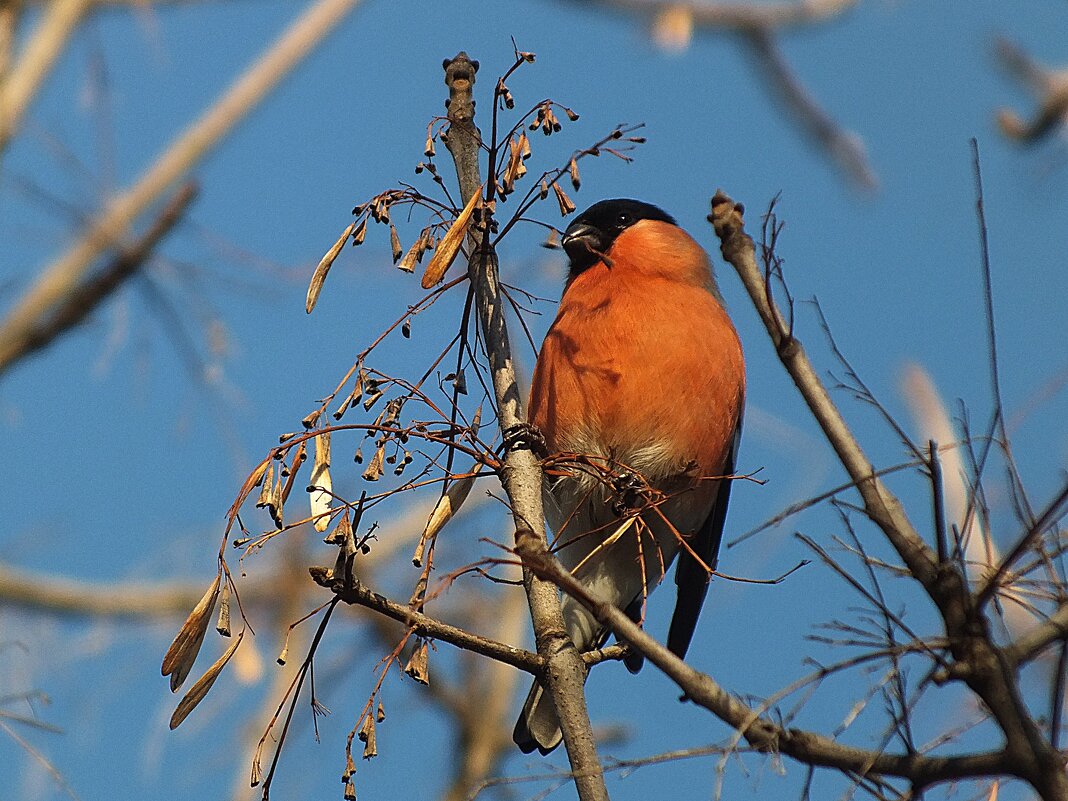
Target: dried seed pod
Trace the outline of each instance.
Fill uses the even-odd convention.
[[[552,186],[556,196],[559,205],[561,216],[566,216],[572,213],[576,210],[576,206],[556,182]]]
[[[282,495],[282,503],[287,502],[301,467],[307,457],[306,455],[307,441],[305,440],[299,444],[289,467],[289,476],[283,488]]]
[[[435,154],[434,137],[432,131],[428,131],[426,141],[424,147],[424,155],[429,158],[433,158]]]
[[[421,254],[423,240],[421,235],[409,248],[397,264],[397,268],[403,271],[410,273],[414,272],[416,262]]]
[[[569,167],[569,172],[571,181],[573,188],[577,191],[580,189],[581,183],[577,162],[574,157],[570,160]]]
[[[357,798],[354,783],[348,780],[345,784],[344,793],[344,801],[357,801]]]
[[[561,247],[558,231],[555,229],[551,229],[547,239],[542,243],[542,247],[549,249],[560,249]]]
[[[334,530],[323,540],[325,544],[342,545],[348,540],[354,538],[351,522],[347,512],[342,516]]]
[[[315,427],[318,421],[322,411],[322,407],[311,412],[302,419],[302,424],[305,429],[309,430]]]
[[[363,402],[363,408],[368,412],[384,394],[382,390],[378,388],[377,383],[372,384],[370,381],[367,387],[367,396]]]
[[[346,753],[346,765],[345,770],[342,775],[342,781],[347,783],[356,772],[356,767],[351,755],[351,753]]]
[[[563,109],[565,113],[569,120],[573,122],[578,120],[580,115],[579,115],[569,108],[565,107]]]
[[[384,474],[384,458],[385,460],[384,446],[380,445],[376,450],[375,454],[367,468],[362,475],[363,479],[370,481],[376,481]]]
[[[231,589],[228,581],[223,581],[219,602],[219,611],[216,624],[216,629],[219,634],[225,637],[231,637],[231,628],[230,607]]]
[[[277,476],[273,489],[272,495],[267,507],[273,521],[278,529],[283,529],[284,492],[282,483],[281,470],[279,470]]]
[[[375,721],[372,715],[368,714],[365,718],[358,735],[360,741],[364,742],[365,746],[363,756],[365,760],[377,756]]]
[[[410,658],[403,671],[416,681],[424,685],[429,685],[428,662],[428,643],[424,640],[420,640],[414,649]]]
[[[386,718],[383,702],[379,698],[377,709],[376,719],[378,723],[384,722]]]
[[[170,720],[170,729],[172,730],[178,727],[188,715],[205,697],[220,673],[242,642],[244,632],[243,630],[222,655],[194,684],[180,702]]]
[[[402,325],[401,332],[404,338],[410,339],[411,335],[411,321],[409,317]]]
[[[357,246],[361,245],[365,239],[367,224],[366,216],[359,224],[352,237],[352,245]]]
[[[403,398],[396,398],[389,401],[385,408],[378,424],[384,427],[396,427],[405,402]]]
[[[310,314],[316,304],[329,270],[356,227],[356,223],[354,222],[349,225],[338,239],[322,258],[313,273],[306,296],[306,313]]]
[[[365,372],[362,367],[358,370],[356,383],[353,390],[349,393],[333,415],[335,420],[340,420],[346,410],[355,407],[360,401],[362,397],[365,377]]]
[[[274,465],[272,461],[267,467],[263,480],[261,491],[255,506],[258,508],[263,508],[269,505],[273,497],[274,479]]]
[[[519,55],[525,62],[530,63],[534,63],[536,57],[533,52],[528,52],[520,51]]]
[[[470,223],[472,214],[481,196],[481,187],[474,193],[442,239],[425,271],[421,281],[421,286],[425,289],[430,289],[442,280],[458,253],[465,237]]]
[[[332,479],[330,473],[330,432],[323,432],[314,438],[315,451],[314,458],[314,464],[311,477],[311,486],[318,489],[311,490],[310,500],[311,514],[316,531],[323,532],[330,526],[329,514],[333,498],[332,491]]]
[[[543,179],[540,184],[539,191],[539,198],[543,200],[547,198],[549,193],[549,186],[547,182]]]
[[[396,264],[401,258],[403,254],[403,250],[396,227],[391,222],[390,228],[392,255],[393,262]]]
[[[170,676],[170,688],[173,693],[182,685],[195,661],[200,649],[220,591],[222,573],[221,569],[201,599],[188,616],[165,655],[162,665],[162,676]]]
[[[525,131],[520,131],[520,148],[523,161],[531,158],[532,152],[527,135]]]

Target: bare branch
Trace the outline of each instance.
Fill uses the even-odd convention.
[[[23,339],[9,343],[7,363],[0,364],[0,373],[25,357],[47,346],[55,339],[78,325],[129,278],[144,266],[159,243],[177,224],[196,195],[196,184],[188,183],[171,199],[147,231],[131,246],[122,250],[112,261],[97,274],[72,287],[67,295],[52,309],[47,310],[34,326],[18,331]]]
[[[133,187],[113,200],[73,246],[41,273],[36,282],[0,323],[0,372],[11,363],[12,345],[25,339],[25,332],[68,294],[100,255],[119,241],[136,218],[206,155],[287,74],[358,4],[360,0],[318,0],[230,88],[203,116],[184,131]]]
[[[329,589],[345,603],[363,606],[376,611],[410,627],[419,635],[437,639],[511,665],[535,675],[541,671],[543,662],[542,657],[528,651],[470,633],[460,628],[436,620],[376,593],[358,583],[353,586],[345,586],[343,577],[336,577],[326,568],[313,566],[310,570],[313,581]]]
[[[564,739],[581,801],[606,801],[608,796],[584,697],[585,668],[578,652],[565,632],[558,595],[554,585],[540,580],[525,570],[525,582],[539,653],[546,661],[545,680],[559,716]],[[525,419],[519,388],[516,380],[498,278],[497,260],[488,236],[489,208],[483,210],[480,247],[474,250],[469,265],[469,276],[474,288],[477,312],[489,362],[500,427],[503,432],[521,425]],[[478,159],[482,139],[474,122],[473,87],[477,65],[464,52],[445,62],[446,82],[450,92],[447,144],[455,163],[464,204],[481,186]],[[516,527],[515,542],[536,553],[548,554],[542,503],[542,470],[538,461],[529,449],[510,449],[506,455],[501,478],[509,498]]]
[[[29,105],[38,92],[42,82],[51,70],[75,29],[93,5],[93,0],[55,0],[48,5],[40,22],[23,49],[17,62],[6,75],[0,74],[0,156],[5,151],[12,137],[17,131]]]
[[[616,636],[641,653],[674,681],[686,694],[687,699],[710,711],[722,720],[737,729],[750,744],[759,750],[784,754],[806,764],[834,768],[867,776],[877,774],[906,778],[918,789],[940,782],[967,777],[1003,775],[1019,775],[1011,753],[1007,750],[946,757],[923,756],[915,753],[894,755],[843,745],[825,736],[797,729],[781,727],[765,716],[757,714],[716,682],[713,678],[692,668],[645,632],[622,612],[611,605],[599,601],[550,555],[537,553],[523,543],[518,546],[525,563],[544,578],[554,583],[589,609],[599,622],[610,628]]]

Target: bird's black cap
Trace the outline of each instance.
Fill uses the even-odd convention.
[[[635,199],[618,198],[604,200],[594,204],[576,217],[564,232],[562,244],[570,259],[571,271],[573,275],[581,272],[594,264],[611,246],[620,233],[641,220],[656,220],[674,225],[677,221],[658,207]]]

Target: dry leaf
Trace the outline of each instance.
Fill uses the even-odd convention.
[[[162,665],[162,676],[170,676],[170,686],[172,692],[176,691],[183,683],[195,661],[201,646],[220,591],[222,572],[220,571],[203,596],[187,618],[165,655]]]
[[[455,258],[460,249],[469,226],[473,211],[481,196],[481,187],[474,193],[442,239],[425,271],[421,281],[421,286],[425,289],[430,289],[442,280]]]
[[[195,707],[202,701],[227,663],[236,651],[244,636],[243,630],[219,658],[194,684],[180,702],[170,720],[170,730],[178,727]]]
[[[282,503],[287,502],[299,472],[306,458],[306,451],[307,439],[299,444],[291,462],[289,466],[289,475],[282,491]]]
[[[428,520],[422,536],[423,541],[431,539],[454,517],[468,497],[477,477],[483,465],[478,462],[471,474],[453,481],[437,503]],[[416,567],[420,566],[417,562]]]
[[[335,243],[322,258],[314,272],[309,285],[306,298],[306,312],[310,314],[315,306],[329,270],[356,227],[356,223],[352,222],[345,230]]]
[[[330,432],[324,432],[314,437],[315,452],[314,459],[314,465],[311,477],[311,486],[319,488],[311,491],[310,498],[311,514],[316,531],[323,532],[329,527],[331,521],[329,514],[333,498],[332,491],[332,481],[330,473]]]

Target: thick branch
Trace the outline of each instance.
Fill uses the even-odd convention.
[[[524,569],[525,583],[539,653],[547,664],[543,678],[559,716],[563,736],[581,801],[606,801],[608,796],[585,701],[584,690],[585,669],[581,657],[565,631],[556,586],[540,580]],[[514,369],[499,284],[496,256],[484,234],[487,214],[483,215],[481,246],[472,253],[469,272],[486,349],[502,432],[524,422],[524,413]],[[481,187],[478,159],[482,139],[474,122],[473,86],[477,67],[463,51],[444,65],[450,95],[447,145],[455,162],[463,203],[467,202]],[[519,449],[507,452],[502,471],[502,481],[510,501],[516,528],[515,541],[534,553],[548,554],[541,494],[543,472],[531,450]]]
[[[525,563],[545,579],[553,582],[588,608],[599,622],[610,628],[617,637],[642,654],[678,684],[688,698],[737,729],[750,744],[758,749],[785,754],[805,764],[833,768],[862,775],[877,774],[908,779],[918,789],[939,782],[979,776],[1019,775],[1011,753],[1007,750],[947,757],[936,757],[917,754],[887,754],[844,745],[820,734],[779,726],[766,716],[759,715],[728,692],[711,677],[692,668],[630,620],[622,611],[595,598],[550,555],[528,550],[522,544],[519,549]]]
[[[770,336],[781,361],[861,494],[866,515],[881,529],[917,581],[923,586],[942,616],[950,649],[955,661],[950,675],[964,681],[989,709],[1006,737],[1006,752],[1012,759],[1012,773],[1030,782],[1044,799],[1068,800],[1068,784],[1062,755],[1045,740],[1021,697],[1013,662],[993,642],[987,621],[972,596],[963,576],[951,563],[939,563],[936,555],[912,526],[899,501],[879,479],[778,308],[756,259],[753,241],[744,230],[743,208],[721,192],[716,192],[709,217],[720,239],[723,257],[735,268]]]

